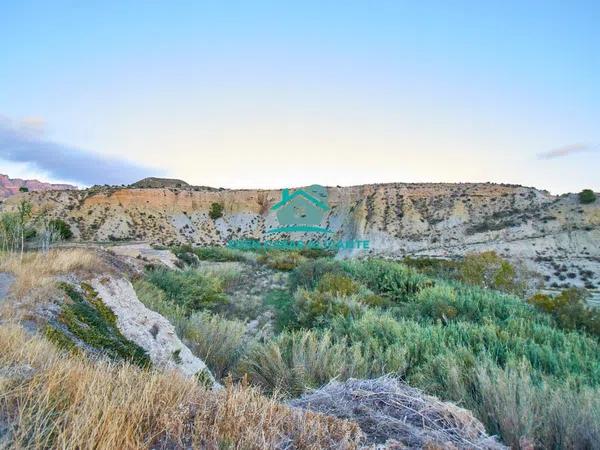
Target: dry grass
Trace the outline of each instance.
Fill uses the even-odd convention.
[[[398,443],[398,448],[434,448],[503,450],[508,449],[494,438],[487,435],[483,424],[468,411],[455,405],[424,394],[421,390],[408,386],[396,378],[384,376],[374,380],[364,380],[350,379],[344,382],[332,381],[325,386],[291,402],[295,406],[355,420],[366,434],[368,444],[384,444],[391,441]]]
[[[44,287],[51,283],[54,276],[74,272],[92,272],[97,271],[105,265],[97,255],[92,251],[84,249],[70,249],[66,250],[52,249],[48,253],[36,252],[29,252],[24,255],[22,261],[19,255],[11,254],[3,256],[0,260],[0,271],[12,273],[16,278],[11,290],[15,296],[22,297],[34,288]]]
[[[0,255],[0,272],[8,272],[14,275],[14,281],[10,289],[11,300],[3,302],[0,306],[0,318],[20,320],[39,320],[39,314],[34,313],[38,306],[50,303],[52,299],[59,298],[63,295],[56,287],[56,276],[74,274],[84,276],[92,275],[97,272],[110,272],[111,268],[93,251],[85,249],[52,249],[48,253],[36,252],[25,253],[21,261],[20,255],[12,254]]]
[[[207,391],[192,379],[186,379],[176,374],[141,369],[128,365],[117,365],[105,361],[95,362],[82,358],[74,358],[59,352],[44,338],[27,336],[22,328],[16,325],[0,326],[0,418],[0,429],[6,421],[8,431],[0,441],[0,447],[21,448],[103,449],[174,448],[307,448],[357,448],[362,435],[356,424],[313,413],[293,409],[262,396],[255,389],[232,384],[219,392]]]

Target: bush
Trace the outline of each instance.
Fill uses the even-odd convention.
[[[457,316],[458,312],[456,301],[456,293],[454,289],[447,285],[438,285],[425,288],[418,293],[416,300],[419,304],[422,316],[430,317],[435,320],[441,320],[445,323]]]
[[[298,265],[289,275],[289,285],[292,292],[299,288],[304,288],[310,290],[314,289],[317,285],[320,279],[327,273],[340,274],[346,273],[340,261],[326,258],[320,258],[318,259],[305,261]]]
[[[589,294],[585,289],[575,288],[570,288],[563,291],[554,298],[546,294],[538,293],[529,298],[529,302],[545,313],[551,314],[561,328],[585,330],[589,333],[600,337],[600,312],[596,309],[590,308],[587,304]]]
[[[335,256],[335,252],[331,250],[320,248],[316,248],[306,247],[308,248],[303,248],[298,252],[303,256],[307,258],[312,259],[331,257]]]
[[[227,298],[223,291],[223,281],[219,278],[204,275],[193,269],[187,269],[183,271],[178,271],[163,269],[161,268],[147,272],[147,280],[164,291],[168,299],[177,305],[184,308],[187,315],[195,311],[206,309],[215,310],[227,304]]]
[[[309,328],[323,326],[331,322],[335,317],[354,318],[358,317],[362,311],[362,307],[356,298],[343,296],[329,292],[311,291],[300,289],[295,293],[295,310],[297,317],[297,322],[299,326]]]
[[[518,268],[492,251],[478,253],[467,254],[460,265],[460,277],[462,281],[466,283],[483,287],[487,289],[493,289],[522,296],[525,294],[528,288],[528,279],[530,275],[526,269],[522,267]]]
[[[307,259],[298,252],[296,251],[270,250],[261,254],[256,260],[272,269],[284,271],[291,271]]]
[[[215,202],[211,204],[209,211],[209,217],[214,220],[215,220],[222,217],[223,215],[224,207],[222,203],[217,203]]]
[[[176,333],[179,337],[183,337],[188,324],[187,316],[188,312],[186,308],[168,299],[166,293],[160,288],[146,280],[142,279],[138,279],[132,283],[138,298],[146,307],[164,316],[175,327]]]
[[[240,372],[248,375],[252,383],[261,387],[269,393],[278,392],[288,397],[294,397],[304,392],[309,388],[316,388],[326,383],[331,379],[342,374],[344,378],[353,375],[351,362],[347,358],[348,351],[344,343],[334,343],[329,333],[321,334],[310,331],[297,331],[282,334],[270,342],[254,346],[248,353],[241,363]]]
[[[434,284],[431,280],[415,271],[415,270],[401,264],[389,261],[379,260],[368,260],[364,261],[352,261],[343,263],[343,268],[354,278],[376,293],[388,298],[394,302],[403,302],[411,300],[422,288]]]
[[[590,189],[583,189],[579,194],[579,199],[580,203],[585,204],[589,204],[595,202],[597,197],[595,193]]]
[[[325,292],[335,294],[341,296],[347,296],[358,293],[360,289],[360,285],[356,282],[346,275],[329,272],[324,274],[319,281],[316,288],[320,292]]]
[[[432,258],[421,258],[407,257],[402,260],[402,263],[419,271],[420,272],[432,277],[448,279],[457,279],[459,270],[459,262],[453,260],[449,260]]]
[[[69,225],[64,221],[60,219],[54,219],[49,222],[49,228],[56,230],[61,240],[67,240],[72,238],[73,234],[71,230]]]
[[[193,247],[190,245],[184,245],[180,246],[174,247],[171,249],[176,256],[187,264],[192,266],[197,264],[197,260],[203,260],[219,262],[238,261],[246,261],[247,259],[246,255],[242,251],[229,248],[216,246],[198,247]]]

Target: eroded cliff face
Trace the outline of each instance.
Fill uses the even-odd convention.
[[[452,257],[475,251],[492,250],[511,258],[522,258],[558,285],[568,283],[572,285],[597,284],[600,270],[600,202],[582,206],[575,194],[557,197],[533,188],[510,185],[488,184],[396,184],[387,184],[328,188],[330,210],[326,214],[321,225],[333,231],[330,238],[342,240],[354,239],[370,241],[370,250],[344,251],[345,256],[376,254],[397,257],[411,255]],[[77,240],[86,241],[140,240],[163,244],[190,243],[200,245],[223,244],[236,239],[274,239],[264,232],[279,225],[271,207],[281,199],[281,190],[220,190],[185,187],[180,188],[110,188],[73,191],[31,193],[27,195],[37,209],[46,208],[51,215],[62,218],[70,224]],[[279,239],[318,239],[319,235],[308,233],[294,233],[275,236]],[[223,217],[213,220],[208,215],[212,203],[223,204]],[[11,209],[18,199],[10,198],[2,208]]]
[[[55,184],[43,182],[36,180],[26,180],[17,178],[13,179],[10,178],[6,175],[0,174],[0,198],[5,198],[19,193],[20,188],[25,188],[29,191],[67,190],[74,190],[79,189],[75,186],[64,184]]]

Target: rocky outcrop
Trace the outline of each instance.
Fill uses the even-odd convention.
[[[176,269],[178,258],[169,250],[163,250],[152,248],[152,246],[146,243],[140,243],[138,244],[131,244],[112,246],[109,250],[116,255],[123,257],[143,260],[148,262],[161,264],[171,269]]]
[[[5,198],[13,195],[19,193],[21,188],[26,188],[29,192],[38,191],[61,190],[74,190],[79,189],[75,186],[66,184],[56,184],[41,182],[37,180],[26,180],[17,178],[13,179],[10,178],[6,175],[0,174],[0,198]]]
[[[133,342],[145,350],[155,366],[164,369],[174,369],[188,376],[197,376],[217,387],[221,386],[214,379],[203,361],[193,355],[187,346],[183,344],[176,334],[173,325],[161,315],[148,309],[139,300],[130,282],[123,278],[105,277],[94,278],[90,283],[104,304],[110,308],[117,318],[117,326],[124,337]]]

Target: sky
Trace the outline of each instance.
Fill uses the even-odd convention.
[[[197,185],[234,188],[278,188],[320,184],[332,186],[390,182],[497,182],[521,184],[560,193],[590,188],[600,192],[600,3],[596,1],[469,1],[246,1],[210,2],[198,1],[78,1],[24,2],[0,2],[0,174],[88,185],[96,184],[128,184],[146,176],[176,177]]]

